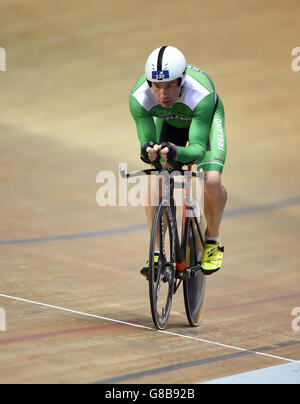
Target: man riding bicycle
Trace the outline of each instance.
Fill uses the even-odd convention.
[[[212,80],[203,70],[193,65],[187,64],[185,57],[179,50],[171,46],[163,46],[153,51],[146,62],[145,73],[137,82],[131,92],[129,104],[131,113],[135,121],[141,146],[141,158],[145,163],[152,164],[159,159],[163,160],[163,166],[168,167],[168,161],[177,161],[181,163],[188,163],[192,161],[197,161],[197,168],[204,170],[204,211],[207,223],[206,238],[201,264],[202,270],[207,276],[219,270],[222,265],[224,248],[220,246],[220,226],[227,199],[227,192],[221,180],[226,157],[227,146],[224,122],[224,110],[222,101],[217,94]],[[149,203],[146,207],[146,214],[150,232],[155,208]],[[148,262],[140,273],[147,276],[149,267]],[[158,263],[160,253],[158,244],[156,257]]]

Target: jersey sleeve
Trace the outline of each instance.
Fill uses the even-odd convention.
[[[129,101],[129,108],[136,125],[138,138],[139,138],[141,146],[142,147],[144,143],[152,141],[156,143],[156,129],[153,117],[143,108],[131,93]]]
[[[178,161],[183,163],[187,163],[196,160],[200,163],[203,159],[206,151],[211,125],[212,116],[214,111],[215,105],[215,93],[213,92],[203,98],[194,110],[194,112],[189,132],[189,145],[185,147],[178,147]]]

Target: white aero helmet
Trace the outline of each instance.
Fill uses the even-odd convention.
[[[150,55],[147,60],[145,67],[145,72],[146,78],[150,86],[152,85],[152,82],[166,82],[175,80],[179,78],[179,86],[182,86],[186,76],[187,68],[187,63],[185,58],[181,51],[174,47],[170,46],[162,46],[162,47],[155,49]]]

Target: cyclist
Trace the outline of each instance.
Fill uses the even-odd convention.
[[[185,58],[181,51],[171,46],[163,46],[154,50],[149,56],[145,66],[145,74],[140,77],[131,92],[129,104],[131,113],[135,121],[141,146],[141,159],[146,163],[151,164],[158,159],[163,160],[166,167],[168,161],[177,161],[181,163],[186,163],[197,160],[197,169],[203,169],[205,178],[204,185],[204,210],[207,222],[206,239],[201,264],[202,270],[207,276],[221,269],[223,258],[224,248],[220,246],[220,226],[227,199],[227,193],[221,179],[226,157],[227,146],[224,122],[224,111],[223,104],[215,89],[213,81],[202,69],[187,63]],[[150,232],[155,209],[150,202],[146,208],[146,213]],[[148,261],[140,273],[147,277],[149,266]],[[155,257],[155,263],[159,261],[159,244]]]

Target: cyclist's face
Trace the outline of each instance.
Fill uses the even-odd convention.
[[[179,96],[181,89],[178,85],[178,80],[168,82],[158,83],[153,82],[152,84],[152,88],[156,98],[161,106],[166,107],[164,108],[169,108],[175,103]]]

